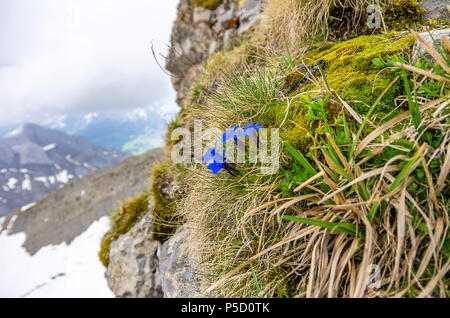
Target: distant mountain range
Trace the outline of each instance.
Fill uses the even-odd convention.
[[[150,167],[156,162],[163,159],[163,149],[153,149],[141,155],[128,157],[113,167],[96,171],[55,191],[35,205],[26,210],[17,209],[0,218],[0,297],[112,297],[104,277],[104,269],[98,258],[101,238],[109,228],[109,214],[121,206],[121,202],[147,190],[147,182],[151,177]]]
[[[9,133],[4,137],[0,139],[0,217],[21,206],[24,211],[28,205],[41,199],[66,184],[82,177],[96,170],[114,166],[131,154],[122,151],[95,145],[90,142],[84,137],[71,136],[63,132],[39,126],[35,124],[26,124]]]
[[[140,154],[148,150],[162,146],[167,124],[171,116],[170,110],[166,112],[158,110],[158,111],[147,108],[138,108],[133,110],[109,112],[91,112],[79,115],[59,116],[53,117],[39,124],[46,127],[59,130],[71,135],[81,136],[85,137],[91,142],[98,145],[124,151],[129,151],[135,154]]]

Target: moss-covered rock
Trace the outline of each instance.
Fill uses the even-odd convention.
[[[176,210],[176,200],[180,193],[177,189],[176,180],[181,169],[174,164],[162,163],[157,165],[153,168],[151,192],[154,200],[154,206],[152,211],[153,221],[153,239],[163,242],[167,240],[174,233],[181,223],[180,217],[175,214]]]
[[[112,242],[118,239],[120,235],[127,233],[142,217],[148,211],[149,197],[149,193],[143,193],[123,203],[121,208],[112,213],[110,217],[111,221],[111,228],[104,236],[101,243],[101,248],[99,253],[99,257],[103,265],[107,267],[109,263],[109,256],[110,246]]]
[[[383,35],[363,36],[350,40],[336,44],[331,47],[327,44],[319,47],[307,53],[303,59],[314,62],[320,59],[325,59],[326,63],[325,72],[325,76],[329,86],[337,92],[344,100],[351,101],[355,101],[353,104],[356,111],[362,114],[366,113],[367,105],[371,105],[395,77],[396,75],[386,70],[382,72],[372,64],[374,58],[396,55],[405,55],[409,54],[415,41],[412,35],[406,36],[393,33],[388,35]],[[401,82],[397,82],[384,97],[380,106],[377,112],[390,112],[395,105],[394,102],[395,97],[401,94],[402,88]],[[317,89],[314,84],[308,84],[300,90],[305,91]]]

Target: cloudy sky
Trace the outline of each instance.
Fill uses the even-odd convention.
[[[9,125],[29,121],[38,122],[52,116],[78,114],[150,107],[166,111],[175,109],[175,95],[168,76],[163,73],[154,60],[151,51],[152,40],[157,53],[166,54],[170,38],[171,27],[176,15],[176,7],[178,0],[157,1],[153,0],[0,0],[0,125]],[[160,58],[161,64],[165,61]]]

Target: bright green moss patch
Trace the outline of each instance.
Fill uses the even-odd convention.
[[[305,63],[310,68],[321,59],[326,60],[323,69],[328,85],[338,93],[340,97],[348,102],[361,116],[365,115],[368,109],[395,77],[394,73],[388,70],[381,71],[373,65],[373,58],[397,55],[405,55],[409,53],[415,41],[414,36],[402,36],[392,34],[382,35],[364,36],[336,44],[328,43],[321,44],[307,53],[302,59],[298,60],[296,64]],[[280,87],[290,98],[289,108],[286,100],[277,99],[268,105],[267,109],[256,121],[263,120],[265,127],[279,127],[281,140],[288,142],[303,153],[307,153],[313,144],[314,139],[319,123],[312,123],[305,118],[308,110],[299,97],[293,97],[300,93],[305,93],[319,89],[303,74],[292,71],[283,80]],[[397,81],[385,95],[374,113],[383,116],[393,110],[395,106],[395,98],[403,93],[402,81]],[[349,126],[354,127],[354,120],[343,107],[330,100],[327,104],[325,112],[329,123],[333,125],[337,118],[344,114]],[[315,77],[320,78],[319,72],[314,72]],[[312,93],[313,98],[318,93]],[[306,73],[306,68],[301,72]]]
[[[112,213],[110,217],[111,223],[111,228],[104,236],[101,243],[101,248],[99,253],[99,257],[103,265],[107,267],[109,263],[109,258],[110,246],[112,242],[118,239],[120,235],[127,233],[148,211],[149,193],[143,193],[123,203],[121,208]]]
[[[352,105],[359,114],[365,114],[368,108],[367,105],[371,105],[376,99],[396,76],[388,70],[381,71],[372,64],[373,58],[397,55],[405,55],[409,53],[415,41],[414,36],[401,36],[393,34],[383,35],[363,36],[343,42],[338,43],[329,48],[329,45],[321,46],[311,51],[305,55],[304,60],[313,63],[322,58],[327,62],[324,68],[326,79],[330,87],[336,91],[345,101],[353,101]],[[386,94],[376,112],[386,113],[392,110],[395,105],[394,102],[395,97],[401,95],[403,87],[400,81],[397,81]],[[300,91],[307,91],[317,89],[314,84],[308,84],[300,88]]]

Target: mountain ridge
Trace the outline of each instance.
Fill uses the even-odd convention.
[[[109,148],[102,147],[91,143],[85,137],[77,136],[71,136],[60,131],[42,127],[36,124],[27,123],[0,139],[0,216],[4,215],[14,209],[39,200],[66,184],[96,170],[114,166],[130,154]]]
[[[148,169],[153,163],[162,159],[163,153],[162,149],[157,148],[140,155],[129,157],[114,167],[98,170],[59,189],[26,210],[17,209],[5,216],[0,227],[0,233],[6,229],[9,235],[24,232],[27,237],[23,245],[27,252],[33,255],[38,252],[40,248],[49,245],[55,245],[65,242],[69,245],[72,240],[87,229],[93,222],[110,213],[120,207],[120,202],[146,190],[146,184],[141,181],[145,179],[150,180],[150,173]]]

